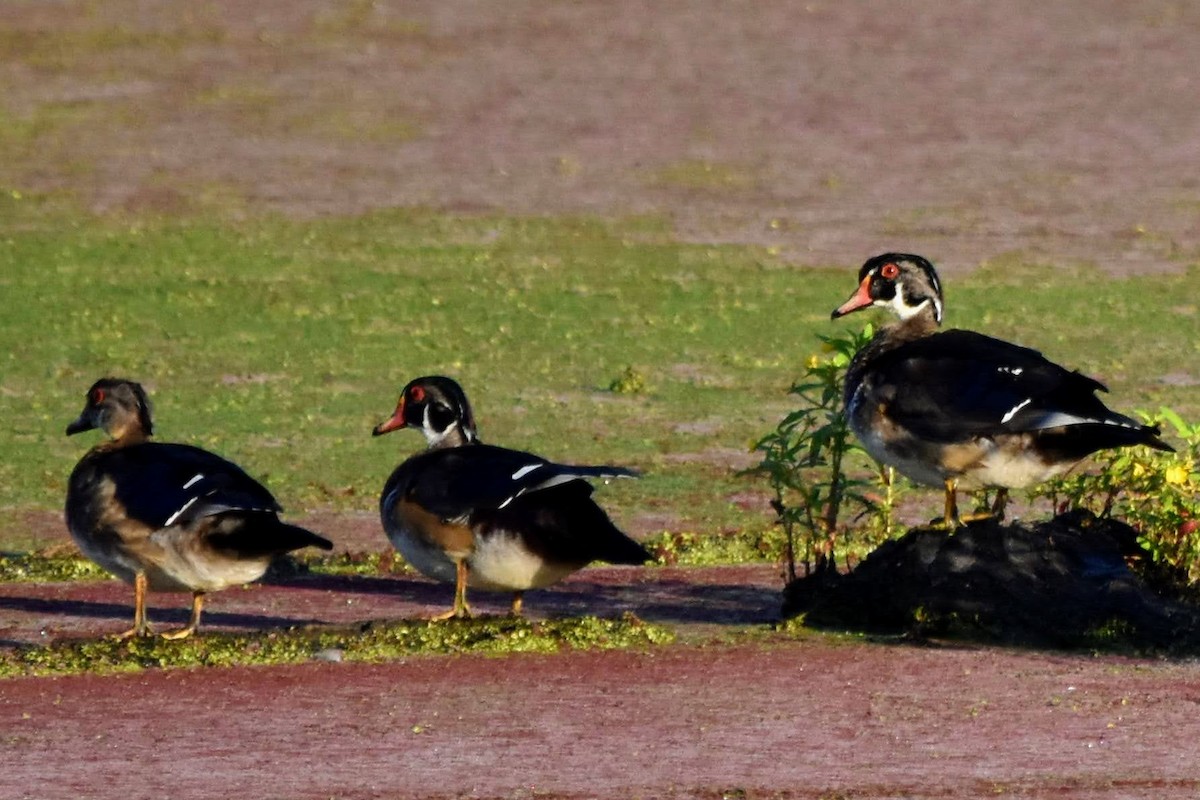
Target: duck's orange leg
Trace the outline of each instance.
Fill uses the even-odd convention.
[[[135,576],[134,584],[135,594],[134,623],[132,628],[115,635],[116,639],[124,639],[136,636],[150,636],[153,632],[146,618],[146,596],[148,588],[147,578],[143,572],[138,572]]]
[[[193,634],[198,628],[203,607],[205,594],[198,591],[193,593],[193,599],[190,619],[187,625],[180,629],[162,634],[162,639],[173,640],[177,640],[185,638]]]
[[[465,560],[457,560],[456,565],[456,582],[454,602],[452,609],[441,614],[431,617],[429,621],[440,621],[455,618],[470,618],[472,614],[466,599],[466,592],[468,576],[468,570]]]
[[[957,478],[945,478],[944,483],[945,490],[944,505],[944,516],[931,522],[931,527],[941,528],[949,531],[953,531],[964,525],[959,516],[957,504]]]

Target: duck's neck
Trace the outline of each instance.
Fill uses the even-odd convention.
[[[128,428],[109,430],[111,439],[96,446],[93,450],[100,451],[110,451],[148,442],[151,438],[140,426],[134,425]]]
[[[872,340],[869,346],[879,343],[880,347],[879,353],[903,344],[935,333],[940,327],[932,310],[926,307],[922,312],[900,321],[882,327]]]
[[[473,428],[464,428],[460,422],[456,422],[441,432],[431,433],[425,430],[429,450],[458,447],[478,443],[478,437]]]

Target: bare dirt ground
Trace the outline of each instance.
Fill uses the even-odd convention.
[[[855,265],[882,248],[921,251],[949,272],[1013,254],[1060,265],[1087,261],[1121,273],[1183,268],[1200,249],[1200,104],[1196,99],[1200,6],[1179,0],[974,3],[610,2],[212,2],[182,5],[119,0],[111,2],[3,2],[0,17],[0,185],[25,197],[65,197],[97,212],[328,215],[412,205],[463,212],[661,214],[689,241],[763,243],[797,264]],[[1195,664],[976,648],[927,648],[811,640],[760,644],[684,644],[652,652],[503,658],[418,658],[381,666],[332,664],[0,681],[0,798],[271,797],[283,798],[781,796],[804,798],[1192,798],[1199,795],[1200,673]],[[529,600],[534,614],[635,611],[688,630],[739,630],[774,616],[778,584],[771,568],[700,571],[592,570]],[[447,590],[416,581],[352,579],[234,590],[213,598],[209,624],[227,630],[421,613],[443,607]],[[0,587],[0,636],[7,644],[120,629],[127,622],[129,590],[113,583]],[[181,598],[154,599],[156,618],[181,623]]]
[[[774,565],[690,569],[588,568],[551,590],[530,593],[526,607],[533,616],[632,613],[679,630],[681,643],[647,652],[494,657],[415,657],[383,665],[333,663],[0,681],[0,747],[6,767],[0,798],[258,797],[279,798],[563,797],[1042,798],[1194,798],[1200,791],[1193,741],[1200,735],[1200,673],[1195,662],[1053,654],[1009,648],[909,645],[775,634],[747,640],[737,632],[763,627],[779,615],[781,577]],[[447,608],[451,587],[403,577],[300,578],[213,595],[204,622],[209,630],[242,631],[425,615]],[[0,647],[116,632],[129,625],[131,589],[114,581],[0,585]],[[186,595],[154,595],[150,618],[168,628],[185,622]],[[472,601],[481,613],[503,613],[507,597],[476,592]],[[353,521],[339,541],[356,536]]]
[[[1039,798],[1195,798],[1200,791],[1192,744],[1200,733],[1196,710],[1200,692],[1192,665],[1143,663],[976,649],[922,649],[856,644],[834,647],[783,644],[550,656],[427,658],[376,666],[346,664],[156,673],[110,678],[6,681],[0,701],[6,767],[0,795],[7,798],[252,797],[277,798],[576,797]]]
[[[1026,0],[971,4],[860,2],[692,2],[684,6],[632,0],[599,3],[333,2],[326,0],[218,0],[185,8],[128,0],[102,2],[5,2],[0,10],[0,110],[7,118],[0,182],[27,193],[61,192],[98,211],[337,214],[411,205],[463,211],[666,215],[691,240],[753,242],[778,247],[794,263],[851,266],[884,249],[920,251],[951,272],[1011,253],[1053,264],[1092,262],[1117,272],[1174,269],[1197,257],[1200,236],[1200,114],[1196,85],[1200,6],[1180,0],[1042,3]]]

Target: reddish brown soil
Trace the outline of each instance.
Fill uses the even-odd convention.
[[[949,272],[1009,253],[1057,264],[1088,260],[1117,271],[1171,270],[1196,259],[1200,241],[1200,124],[1195,58],[1200,6],[1175,0],[970,3],[694,2],[333,3],[317,0],[167,4],[67,2],[0,3],[0,187],[64,194],[99,212],[339,214],[395,206],[525,213],[665,214],[689,240],[765,243],[794,263],[852,265],[884,247],[927,253]],[[394,798],[439,796],[720,797],[724,788],[808,798],[1192,798],[1200,796],[1200,671],[1195,664],[1047,655],[1019,651],[841,644],[820,640],[757,645],[676,646],[653,652],[503,658],[420,658],[382,666],[326,664],[0,682],[0,798]],[[735,630],[773,615],[779,583],[770,569],[687,572],[594,571],[529,599],[534,614],[631,610],[691,630]],[[224,630],[422,613],[444,607],[449,592],[414,580],[344,579],[234,590],[213,598],[207,623]],[[12,643],[117,630],[127,623],[129,590],[110,583],[0,587],[0,638]],[[154,598],[154,618],[181,623],[184,598]],[[354,519],[364,541],[379,539],[369,520]]]
[[[622,653],[508,657],[430,657],[377,666],[342,664],[5,681],[0,699],[5,769],[0,798],[257,797],[305,798],[722,796],[721,789],[806,798],[956,798],[1012,796],[1054,798],[1195,798],[1200,790],[1194,743],[1200,735],[1200,685],[1195,666],[973,649],[924,649],[861,644],[829,645],[802,642]]]
[[[742,644],[722,634],[762,625],[777,616],[780,580],[775,567],[696,569],[593,568],[553,589],[528,595],[532,615],[631,612],[681,630],[684,643],[641,653],[572,653],[546,657],[415,657],[385,665],[317,663],[299,666],[150,672],[132,676],[8,680],[0,682],[0,741],[6,764],[0,798],[263,797],[304,798],[725,796],[735,788],[756,796],[811,798],[956,798],[1006,796],[1070,798],[1194,798],[1200,791],[1200,774],[1190,742],[1200,735],[1200,672],[1195,663],[1047,654],[1011,649],[912,646],[813,637],[799,642],[780,634]],[[213,630],[262,630],[285,625],[413,616],[444,609],[451,589],[416,578],[306,578],[214,594],[205,626]],[[5,645],[118,631],[128,625],[130,590],[116,581],[0,587],[0,638]],[[170,626],[184,623],[185,596],[155,595],[151,618]],[[503,612],[506,597],[476,593],[480,611]]]

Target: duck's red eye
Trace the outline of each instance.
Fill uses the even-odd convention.
[[[900,271],[899,267],[894,263],[886,263],[880,269],[880,275],[884,278],[889,280],[894,279],[899,275]]]
[[[98,405],[104,402],[106,395],[105,391],[102,389],[96,389],[93,394],[92,401],[93,405]]]
[[[409,396],[412,402],[419,403],[425,399],[426,393],[422,387],[418,386],[415,386],[410,389]]]

